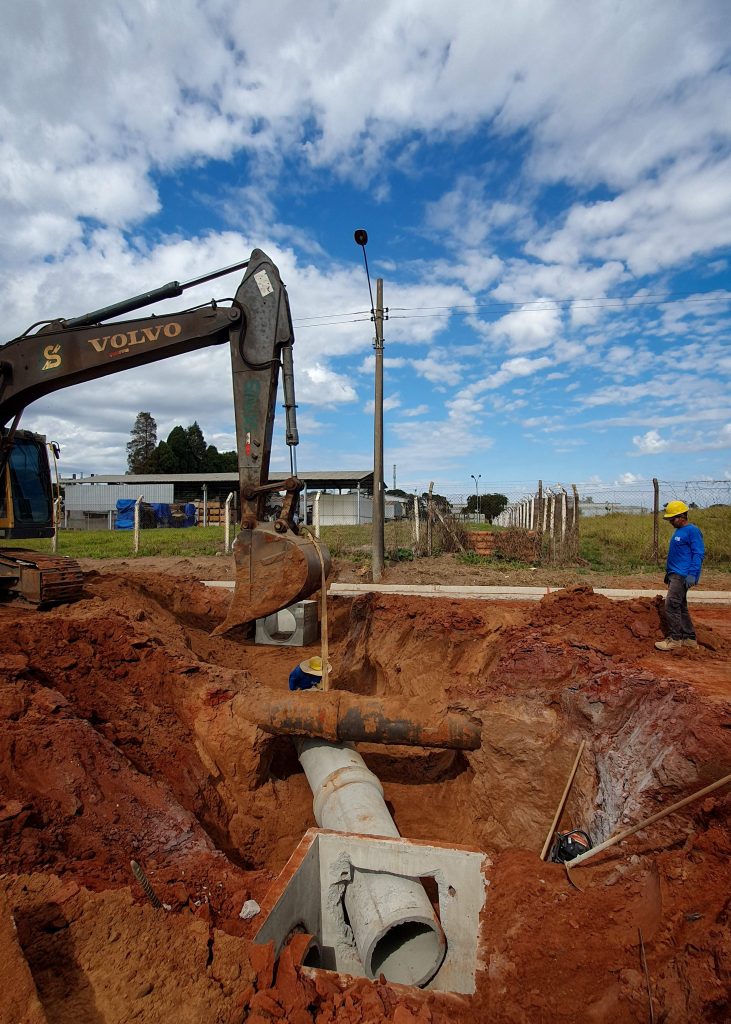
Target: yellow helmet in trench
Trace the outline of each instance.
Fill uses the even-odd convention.
[[[683,502],[679,500],[675,500],[667,503],[662,517],[666,519],[671,519],[675,517],[688,512],[689,510],[687,505]]]

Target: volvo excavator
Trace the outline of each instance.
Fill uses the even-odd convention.
[[[228,344],[231,356],[241,512],[240,531],[234,540],[235,590],[227,617],[215,632],[223,633],[302,600],[318,589],[331,564],[326,549],[301,536],[294,518],[298,496],[304,485],[294,476],[273,484],[268,478],[279,371],[282,367],[287,445],[298,445],[292,351],[294,336],[287,293],[275,264],[259,249],[253,250],[250,259],[181,284],[177,281],[78,317],[35,323],[21,336],[0,347],[0,538],[19,540],[53,536],[54,529],[51,475],[45,437],[18,429],[22,412],[31,402],[66,387],[212,345]],[[43,605],[81,597],[83,576],[76,561],[15,547],[0,547],[0,590]],[[233,300],[216,301],[172,314],[106,322],[161,300],[181,295],[185,289],[245,267],[245,273]],[[276,491],[287,492],[275,522],[264,521],[266,498]]]

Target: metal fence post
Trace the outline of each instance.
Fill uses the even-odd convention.
[[[418,546],[420,539],[420,524],[419,509],[418,496],[414,494],[414,543]]]
[[[54,531],[52,539],[52,550],[54,554],[58,551],[58,544],[59,524],[61,509],[61,499],[59,495],[53,502],[53,521]]]
[[[134,515],[134,553],[136,556],[139,552],[140,517],[140,506],[144,496],[140,496],[135,500]]]
[[[319,539],[320,537],[320,500],[322,492],[318,491],[315,496],[313,504],[313,525],[315,537]]]
[[[225,501],[224,522],[224,554],[230,554],[230,509],[232,501],[234,497],[234,492],[230,492]]]

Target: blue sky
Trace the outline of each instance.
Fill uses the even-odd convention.
[[[373,331],[361,252],[352,240],[355,227],[368,229],[370,274],[385,279],[385,478],[403,488],[457,494],[506,481],[575,481],[582,489],[642,486],[648,480],[731,479],[731,273],[731,106],[729,6],[721,0],[645,0],[641,3],[567,0],[455,1],[289,2],[114,0],[25,0],[0,11],[3,87],[0,93],[0,209],[4,226],[2,311],[7,341],[39,319],[74,315],[175,279],[182,280],[246,257],[255,245],[271,254],[288,286],[294,323],[301,471],[372,467]],[[199,421],[207,440],[223,450],[235,446],[227,352],[211,349],[59,392],[29,407],[22,423],[60,442],[63,472],[119,472],[136,412],[151,411],[162,440],[175,424]],[[234,294],[236,276],[207,286],[158,311]],[[288,468],[283,421],[276,426],[272,468]]]

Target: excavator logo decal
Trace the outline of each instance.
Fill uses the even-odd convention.
[[[42,371],[56,369],[60,366],[62,361],[61,356],[61,347],[58,343],[54,345],[47,345],[43,350],[43,356],[45,361],[42,367]]]
[[[110,357],[122,353],[122,351],[130,347],[157,341],[161,335],[171,339],[179,336],[182,332],[182,327],[180,323],[172,321],[167,323],[140,329],[135,329],[122,333],[87,339],[88,343],[94,348],[97,353],[103,353],[110,347]]]

